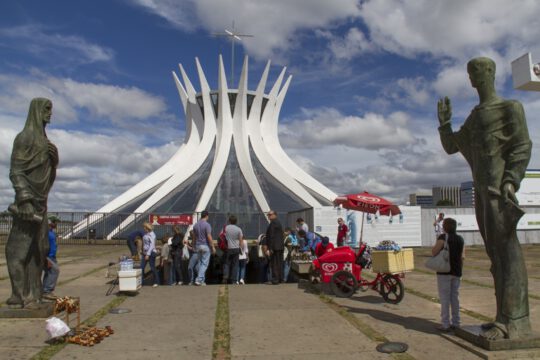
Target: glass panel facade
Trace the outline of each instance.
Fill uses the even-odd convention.
[[[261,210],[240,169],[233,143],[231,148],[225,169],[216,189],[209,202],[207,209],[212,215],[213,219],[210,221],[217,226],[213,226],[214,237],[219,233],[220,229],[227,221],[229,214],[233,214],[237,216],[238,220],[238,224],[242,229],[245,237],[255,238],[260,234],[261,228],[260,220]]]
[[[317,200],[324,206],[332,206],[333,204],[332,202],[324,198],[320,195],[314,191],[304,186],[305,189]]]
[[[202,193],[211,170],[214,158],[214,148],[212,150],[203,164],[196,172],[179,186],[161,200],[153,207],[149,210],[152,212],[163,214],[169,213],[176,214],[193,212]]]
[[[272,176],[263,166],[257,158],[253,150],[250,145],[250,155],[254,170],[269,205],[272,209],[278,212],[287,212],[306,208],[310,206],[302,200]]]

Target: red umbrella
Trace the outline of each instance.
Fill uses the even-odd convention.
[[[334,205],[337,206],[341,205],[347,209],[360,211],[370,213],[376,213],[378,210],[381,215],[399,215],[401,212],[398,206],[383,198],[364,191],[364,192],[357,194],[350,194],[337,197],[334,201]]]
[[[341,206],[346,209],[355,210],[374,214],[378,212],[382,215],[386,215],[391,216],[400,214],[401,212],[398,206],[383,198],[364,191],[364,192],[357,194],[350,194],[337,197],[333,202],[335,206]],[[364,215],[362,215],[362,221],[360,237],[360,243],[362,243],[363,235]]]

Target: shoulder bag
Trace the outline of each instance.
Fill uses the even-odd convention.
[[[451,267],[450,266],[449,255],[448,242],[447,244],[448,239],[448,235],[446,233],[445,236],[444,245],[440,252],[436,255],[431,257],[426,261],[425,266],[430,269],[440,273],[446,273],[450,272]]]

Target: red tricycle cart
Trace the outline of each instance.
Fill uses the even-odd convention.
[[[339,247],[330,252],[326,253],[312,262],[310,278],[313,283],[321,282],[325,284],[329,284],[332,291],[337,297],[351,297],[357,290],[366,291],[370,288],[379,292],[386,302],[396,304],[404,298],[404,287],[401,279],[404,278],[404,271],[412,270],[413,263],[412,249],[404,249],[398,252],[392,251],[373,251],[372,254],[374,267],[373,271],[378,275],[371,281],[361,277],[362,270],[370,264],[363,255],[366,250],[366,244],[362,244],[357,253],[349,247]]]

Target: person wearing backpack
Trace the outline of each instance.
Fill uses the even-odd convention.
[[[223,270],[223,284],[227,284],[230,279],[233,284],[239,284],[238,279],[239,272],[238,270],[240,249],[244,247],[244,240],[241,228],[237,226],[237,218],[233,215],[229,215],[229,224],[225,227],[224,231],[227,242],[227,248]]]
[[[173,228],[174,234],[172,238],[170,248],[170,252],[172,256],[173,264],[173,277],[176,281],[177,285],[183,285],[183,265],[182,261],[183,257],[184,240],[184,234],[178,225],[175,225]]]

